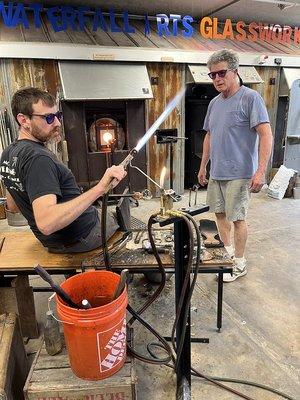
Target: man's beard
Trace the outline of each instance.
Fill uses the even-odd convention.
[[[60,136],[60,127],[57,127],[50,131],[47,135],[47,136],[44,135],[42,130],[34,125],[32,127],[31,135],[41,142],[44,143],[51,141],[55,141],[56,142],[60,141],[61,137]]]

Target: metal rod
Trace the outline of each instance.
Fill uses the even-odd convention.
[[[173,189],[173,142],[170,142],[170,189]]]
[[[132,168],[136,169],[148,179],[161,190],[163,190],[163,187],[162,187],[155,181],[143,171],[139,168],[136,166],[132,165],[131,161],[129,164],[131,168]]]
[[[121,273],[119,282],[117,286],[114,294],[112,299],[114,300],[118,298],[120,296],[124,289],[126,284],[129,272],[129,270],[127,269],[123,269]]]
[[[83,299],[81,303],[83,308],[88,309],[92,308],[91,304],[89,302],[87,299]]]
[[[1,252],[5,239],[5,237],[3,237],[0,241],[0,252]]]

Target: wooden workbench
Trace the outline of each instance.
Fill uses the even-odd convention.
[[[57,254],[49,253],[40,243],[30,231],[23,231],[19,232],[12,231],[8,232],[2,232],[0,239],[2,246],[0,256],[0,276],[7,274],[19,275],[24,274],[28,275],[35,273],[34,267],[37,263],[52,273],[56,273],[63,274],[73,272],[78,272],[87,268],[104,268],[103,258],[99,249],[94,250],[90,252],[74,254]],[[124,248],[111,257],[111,267],[113,271],[118,272],[125,268],[129,269],[131,273],[139,272],[154,271],[158,270],[157,261],[153,255],[146,253],[142,248],[130,249]],[[199,273],[218,273],[217,314],[217,327],[221,330],[222,320],[223,277],[223,272],[231,272],[232,268],[232,261],[223,257],[227,254],[224,248],[209,249],[212,254],[213,258],[202,262],[199,269]],[[174,268],[173,261],[169,254],[161,254],[162,262],[167,272],[174,272]],[[114,242],[110,243],[109,247],[121,240],[123,235],[121,232],[114,236]],[[1,241],[5,237],[4,243]]]
[[[4,237],[4,240],[0,254],[0,273],[16,273],[23,272],[32,273],[35,265],[39,264],[49,270],[54,270],[63,273],[69,270],[81,268],[81,264],[84,259],[99,256],[100,252],[99,249],[84,253],[60,254],[49,253],[36,238],[31,231],[9,231],[0,233],[0,242]],[[115,236],[116,241],[122,237],[122,232]]]
[[[103,267],[103,263],[102,252],[98,249],[89,252],[73,254],[57,254],[49,253],[40,243],[30,231],[10,231],[4,232],[0,235],[0,240],[5,237],[0,254],[0,274],[8,273],[12,273],[16,274],[21,273],[33,273],[35,264],[39,264],[51,272],[64,273],[80,269],[82,266],[87,267]],[[132,249],[124,249],[123,249],[111,257],[112,269],[119,270],[125,267],[129,269],[133,272],[141,272],[144,270],[152,270],[158,268],[157,263],[153,255],[147,254],[142,248]],[[213,272],[221,266],[231,266],[232,262],[224,257],[226,251],[222,248],[209,250],[212,252],[213,258],[202,262],[201,268]],[[169,254],[161,254],[161,258],[163,263],[166,268],[172,270],[173,266],[173,262]],[[122,236],[122,232],[114,237],[116,243]]]

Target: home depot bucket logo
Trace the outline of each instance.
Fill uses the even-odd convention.
[[[126,319],[124,319],[121,329],[114,327],[109,330],[109,331],[97,333],[97,340],[99,361],[100,371],[103,372],[112,369],[122,361],[125,355],[126,345]],[[114,331],[113,335],[110,338],[109,333]]]

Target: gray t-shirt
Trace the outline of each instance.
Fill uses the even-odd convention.
[[[257,169],[258,159],[258,136],[255,129],[256,126],[262,123],[268,123],[269,119],[265,104],[259,93],[242,85],[239,90],[232,96],[225,99],[221,93],[210,102],[204,123],[203,129],[210,132],[210,152],[211,168],[210,175],[212,179],[221,180],[247,179],[251,178]]]

